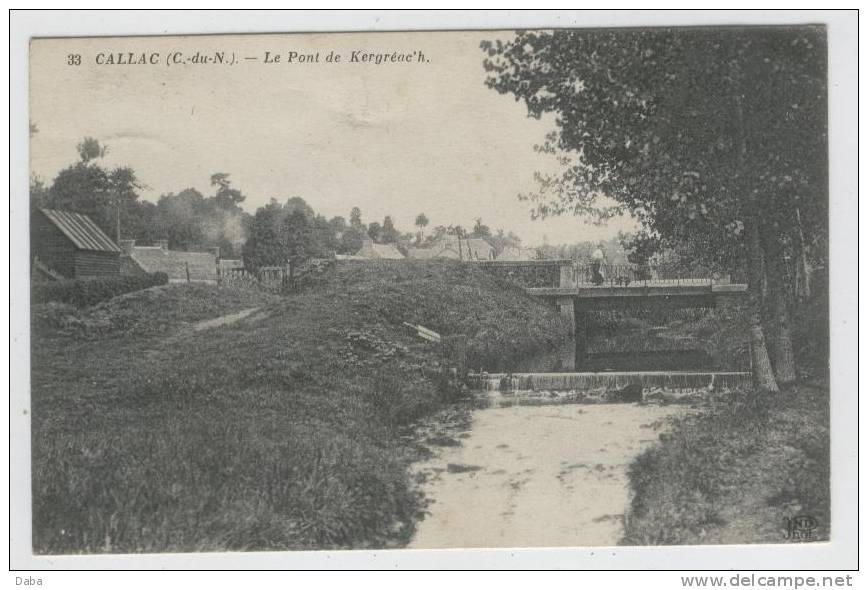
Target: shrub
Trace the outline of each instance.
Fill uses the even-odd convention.
[[[168,275],[160,272],[139,276],[110,276],[86,279],[68,280],[49,283],[32,284],[31,301],[35,304],[52,302],[69,304],[78,307],[86,307],[112,298],[119,295],[144,289],[153,286],[168,284]]]

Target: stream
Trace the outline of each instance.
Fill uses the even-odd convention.
[[[413,466],[429,504],[427,516],[420,522],[408,548],[428,548],[612,546],[620,540],[630,500],[627,467],[636,456],[658,440],[660,425],[666,418],[685,411],[685,407],[626,404],[515,405],[508,407],[497,406],[474,410],[469,430],[456,435],[460,445],[436,447],[432,457]]]
[[[631,499],[628,468],[637,456],[656,443],[669,418],[691,411],[687,405],[662,401],[655,392],[670,391],[675,395],[737,387],[748,374],[720,371],[707,342],[665,326],[646,325],[590,335],[580,368],[576,366],[575,345],[571,340],[554,349],[522,359],[504,359],[503,366],[479,367],[477,390],[469,422],[432,424],[419,434],[432,455],[413,466],[414,476],[428,502],[425,519],[419,522],[408,549],[609,546],[620,541]],[[597,390],[616,391],[635,381],[642,382],[645,403],[599,403],[611,398]]]

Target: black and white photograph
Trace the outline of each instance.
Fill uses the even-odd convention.
[[[822,547],[841,537],[833,524],[849,507],[833,502],[832,398],[849,397],[855,412],[856,381],[842,389],[830,349],[855,344],[832,340],[829,276],[845,267],[833,259],[831,209],[842,199],[855,211],[856,193],[831,193],[830,29],[823,19],[762,23],[571,26],[241,34],[36,36],[28,40],[28,193],[12,191],[24,275],[10,279],[21,288],[29,367],[10,409],[27,427],[28,538],[15,538],[35,560],[68,556],[286,552],[726,546]],[[855,413],[845,430],[855,443]],[[656,567],[691,568],[686,561]]]

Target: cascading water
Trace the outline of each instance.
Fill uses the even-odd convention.
[[[485,391],[609,391],[620,390],[633,385],[638,385],[645,389],[656,389],[680,391],[695,390],[725,390],[750,386],[750,372],[683,372],[661,371],[659,372],[606,372],[584,373],[525,373],[469,374],[468,381],[474,389]]]

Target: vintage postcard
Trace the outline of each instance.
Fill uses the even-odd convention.
[[[29,206],[29,303],[30,551],[35,555],[402,549],[539,548],[826,544],[836,536],[830,481],[830,290],[829,29],[824,23],[783,25],[602,27],[396,32],[40,38],[29,41]]]

